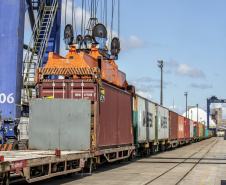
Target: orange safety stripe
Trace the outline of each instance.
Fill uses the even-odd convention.
[[[12,145],[10,144],[0,144],[0,151],[11,151],[12,147]]]
[[[4,144],[3,149],[2,147],[1,151],[5,151],[7,144]]]
[[[90,68],[82,68],[84,67],[78,68],[58,68],[52,67],[54,68],[39,68],[39,73],[42,75],[92,75],[96,73],[100,73],[100,69],[96,67]]]
[[[9,146],[8,144],[8,149],[7,147],[6,151],[10,151],[12,147],[11,143]]]

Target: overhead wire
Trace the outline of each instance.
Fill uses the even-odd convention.
[[[74,26],[76,35],[77,37],[77,29],[75,16],[76,12],[75,14],[75,8],[74,10],[74,14],[73,12],[75,26]]]
[[[110,34],[111,38],[110,36],[111,39],[109,40],[112,40],[112,36],[113,24],[114,16],[114,12],[115,0],[112,0],[112,15],[111,19],[112,17],[111,22],[111,36]]]
[[[74,0],[72,0],[72,28],[74,24],[73,25],[74,19],[73,21],[74,9]]]
[[[95,17],[97,17],[97,9],[98,11],[99,0],[97,0],[96,4]]]
[[[83,37],[83,12],[84,4],[84,0],[82,0],[82,16],[81,29],[81,34]]]
[[[118,39],[120,36],[120,0],[118,0]]]
[[[67,5],[67,0],[66,0],[65,9],[65,28],[66,26],[66,19],[67,15],[66,17]]]
[[[105,10],[105,25],[107,28],[107,0],[105,0],[106,5]]]
[[[84,28],[84,34],[85,36],[86,28],[86,0],[85,1],[85,15]]]
[[[101,8],[100,12],[101,18],[101,23],[103,23],[102,10],[102,0],[101,1],[101,7],[100,10]]]

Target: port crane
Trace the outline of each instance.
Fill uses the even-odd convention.
[[[25,0],[2,0],[0,4],[0,24],[3,25],[0,30],[0,79],[0,84],[1,88],[0,93],[0,150],[23,149],[27,144],[27,139],[23,139],[22,137],[28,123],[23,122],[28,115],[28,103],[29,99],[35,96],[34,78],[37,67],[44,66],[48,58],[48,53],[51,52],[59,53],[60,45],[60,36],[61,16],[61,0]],[[32,30],[32,35],[28,45],[24,45],[24,36],[25,16],[26,8],[29,14],[29,17]],[[27,50],[23,61],[23,48]],[[34,11],[36,11],[36,19]]]
[[[226,99],[219,99],[215,96],[211,96],[213,97],[207,99],[207,128],[209,131],[209,119],[210,107],[211,103],[226,103]]]
[[[27,139],[22,138],[23,134],[21,131],[27,129],[28,121],[29,109],[29,100],[37,95],[37,87],[35,82],[40,79],[40,71],[45,67],[49,57],[49,53],[59,54],[60,46],[60,33],[62,5],[62,0],[2,0],[0,4],[0,9],[1,15],[0,24],[4,25],[0,31],[0,84],[1,88],[0,93],[0,150],[11,149],[23,149],[27,144]],[[91,8],[90,13],[91,17],[88,22],[88,25],[82,24],[81,35],[76,35],[74,40],[73,22],[65,26],[64,39],[66,46],[69,52],[75,48],[78,53],[82,52],[86,55],[90,54],[95,60],[99,61],[97,67],[102,68],[101,74],[103,79],[108,81],[124,89],[129,88],[123,73],[119,72],[114,61],[117,58],[120,51],[120,45],[119,36],[112,38],[113,23],[114,5],[112,0],[112,19],[110,29],[110,55],[107,46],[107,31],[106,27],[107,21],[107,1],[103,1],[103,10],[100,23],[96,17],[97,7],[96,1],[90,0]],[[23,44],[24,38],[25,14],[28,11],[32,33],[29,44]],[[55,78],[61,73],[44,73],[45,78]],[[26,49],[25,55],[23,59],[23,49]],[[112,71],[108,70],[110,64]],[[119,25],[118,27],[118,35],[119,33]]]

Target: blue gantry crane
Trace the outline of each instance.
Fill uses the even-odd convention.
[[[211,103],[226,103],[226,99],[219,99],[215,96],[211,96],[213,97],[207,99],[207,128],[209,131],[209,120],[210,106]]]
[[[24,115],[28,116],[26,110],[30,98],[32,98],[32,92],[35,92],[34,82],[36,67],[44,66],[48,58],[48,52],[52,52],[59,53],[60,45],[61,8],[61,0],[25,0],[1,0],[0,5],[0,83],[0,150],[6,150],[11,148],[16,149],[22,149],[27,142],[26,140],[22,141],[19,136],[18,124],[20,124],[21,116],[21,110],[26,112]],[[32,34],[29,45],[24,45],[24,37],[25,15],[26,10],[28,12],[32,30]],[[26,53],[23,60],[23,48],[26,48]],[[37,11],[37,17],[35,18],[34,11]]]

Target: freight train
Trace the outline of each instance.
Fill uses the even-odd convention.
[[[212,131],[206,130],[204,125],[193,121],[178,114],[167,108],[136,94],[134,86],[128,85],[125,74],[119,70],[113,60],[106,60],[96,48],[92,47],[89,53],[77,50],[72,46],[70,50],[65,58],[50,52],[49,59],[45,67],[39,69],[37,73],[36,80],[38,87],[38,99],[33,101],[30,108],[37,111],[30,111],[29,145],[31,149],[46,150],[50,149],[69,150],[87,150],[96,152],[98,160],[99,161],[105,157],[108,162],[122,159],[134,155],[147,155],[155,152],[168,150],[168,149],[208,138],[212,136]],[[83,120],[83,123],[74,123],[74,125],[67,125],[67,121],[58,122],[58,117],[54,122],[52,118],[62,113],[62,108],[65,112],[65,115],[71,113],[64,101],[80,100],[89,101],[84,108],[79,109],[80,114],[89,114],[90,120]],[[77,144],[70,145],[67,137],[61,137],[59,144],[54,140],[49,140],[51,132],[60,133],[70,133],[61,127],[65,127],[71,130],[73,137]],[[63,75],[63,79],[47,79],[47,75],[59,75]],[[61,108],[57,109],[54,100],[61,99]],[[81,135],[73,130],[84,133],[88,140],[82,139]],[[109,156],[98,151],[109,149]],[[36,136],[42,137],[44,142],[37,142]],[[52,121],[53,123],[49,129],[45,129]],[[116,147],[118,152],[113,152]],[[45,115],[45,119],[39,119]],[[82,107],[82,102],[78,105]],[[91,110],[90,114],[87,110]],[[49,111],[49,114],[44,114]],[[63,126],[58,127],[58,124]],[[89,125],[88,127],[83,125]]]
[[[198,141],[209,138],[213,136],[212,130],[207,130],[203,124],[193,121],[187,118],[182,116],[175,112],[165,107],[151,101],[139,95],[135,94],[133,101],[133,122],[134,144],[136,147],[136,154],[139,155],[149,154],[153,153],[157,151],[163,151],[168,149]]]
[[[201,124],[188,119],[172,111],[167,108],[138,95],[135,92],[135,87],[127,83],[125,73],[121,72],[118,67],[112,59],[97,49],[97,46],[91,46],[88,51],[83,51],[71,46],[68,54],[64,57],[54,53],[50,52],[46,66],[36,69],[35,85],[37,85],[37,98],[31,99],[29,107],[29,146],[31,150],[25,150],[5,152],[0,152],[0,169],[0,175],[7,183],[11,173],[21,174],[21,177],[29,183],[68,173],[72,173],[80,171],[85,167],[91,170],[98,164],[117,161],[167,150],[171,148],[212,137],[212,133]],[[61,79],[50,79],[49,76],[61,76]]]

